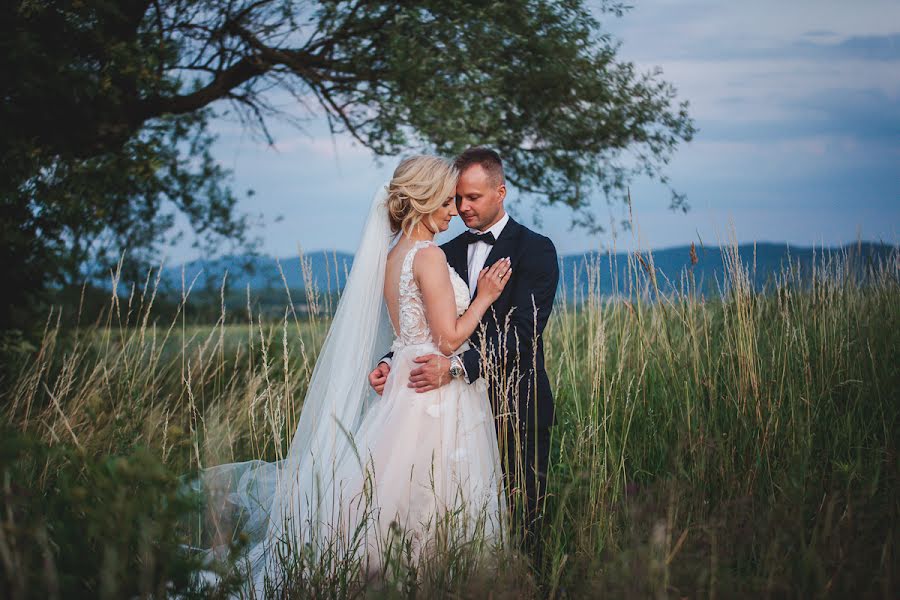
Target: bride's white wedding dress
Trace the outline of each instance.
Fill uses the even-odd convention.
[[[208,525],[214,532],[213,548],[241,534],[248,542],[243,561],[257,598],[280,586],[301,561],[333,564],[357,559],[368,572],[377,572],[400,540],[414,560],[440,551],[443,544],[498,537],[504,506],[500,460],[493,418],[483,381],[471,385],[457,379],[431,392],[418,393],[407,385],[415,356],[439,352],[427,322],[422,296],[412,272],[416,253],[433,242],[418,242],[407,252],[401,267],[398,316],[394,334],[392,368],[381,397],[370,390],[365,376],[386,348],[393,331],[382,294],[390,233],[383,189],[378,190],[348,281],[310,382],[293,441],[283,459],[273,463],[258,461],[221,465],[203,470],[202,481],[209,498]],[[459,316],[469,307],[469,289],[448,264]]]
[[[413,276],[413,262],[417,251],[433,242],[417,242],[404,258],[400,274],[399,325],[393,345],[392,368],[384,389],[382,400],[367,413],[357,434],[358,445],[365,448],[363,455],[368,464],[373,484],[373,498],[377,511],[378,527],[370,541],[369,554],[381,552],[376,545],[390,535],[392,523],[408,534],[415,554],[434,540],[434,534],[448,513],[453,515],[453,533],[470,538],[476,532],[492,537],[495,533],[502,500],[500,463],[496,434],[486,391],[481,380],[470,386],[458,378],[431,392],[419,393],[407,386],[417,356],[438,352],[426,319],[422,296]],[[448,264],[456,301],[457,317],[469,307],[469,287]]]

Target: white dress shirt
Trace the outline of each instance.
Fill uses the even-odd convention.
[[[492,246],[483,242],[477,242],[468,246],[467,262],[468,266],[468,284],[470,293],[470,297],[474,297],[479,275],[492,248]],[[505,213],[501,219],[486,231],[482,232],[474,229],[469,230],[477,235],[491,232],[496,240],[503,230],[509,220],[509,215]]]

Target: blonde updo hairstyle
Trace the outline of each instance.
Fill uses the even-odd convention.
[[[409,236],[419,223],[425,222],[433,232],[439,230],[432,219],[432,215],[448,198],[454,196],[458,176],[458,172],[451,162],[436,156],[418,155],[403,159],[394,172],[388,188],[387,205],[391,229],[394,234],[403,233]]]

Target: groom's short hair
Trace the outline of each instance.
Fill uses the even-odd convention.
[[[480,165],[488,175],[497,185],[504,184],[505,180],[501,158],[497,152],[489,148],[481,146],[469,148],[462,152],[455,160],[455,166],[460,174],[470,167],[476,164]]]

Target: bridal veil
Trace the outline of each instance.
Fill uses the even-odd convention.
[[[315,558],[334,531],[328,530],[341,521],[341,505],[350,499],[342,497],[341,484],[349,469],[358,472],[362,466],[353,440],[365,413],[380,397],[371,390],[366,376],[374,363],[391,344],[393,334],[383,295],[386,259],[392,237],[386,205],[387,186],[380,186],[375,194],[350,273],[311,377],[294,435],[286,454],[275,462],[251,461],[213,466],[202,470],[201,482],[207,497],[220,548],[240,535],[247,543],[242,563],[248,566],[257,597],[261,595],[266,577],[276,585],[281,577],[278,562],[288,552],[302,547]]]

